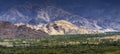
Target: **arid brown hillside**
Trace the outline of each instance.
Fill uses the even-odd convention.
[[[18,26],[20,27],[13,25],[15,24],[9,23],[11,22],[0,21],[0,38],[17,38],[15,37],[24,38],[36,38],[46,36],[48,36],[48,34],[42,31],[38,31],[27,27],[24,25]]]

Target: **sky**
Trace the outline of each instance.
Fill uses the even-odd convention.
[[[37,3],[42,3],[47,2],[52,3],[57,5],[66,6],[75,5],[88,4],[101,5],[99,4],[105,3],[116,6],[119,6],[120,4],[120,0],[0,0],[0,5],[9,4],[9,3],[14,4],[19,3],[17,4],[22,3],[28,2]]]

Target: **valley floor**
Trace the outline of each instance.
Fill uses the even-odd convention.
[[[83,34],[79,35],[58,35],[46,37],[44,37],[36,39],[31,38],[31,39],[20,38],[12,39],[5,39],[1,38],[0,41],[0,54],[120,54],[120,33],[106,33],[104,34],[87,34],[81,35]]]

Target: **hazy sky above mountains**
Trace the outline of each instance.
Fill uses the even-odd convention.
[[[75,5],[73,6],[87,5],[91,5],[95,6],[106,5],[104,4],[114,6],[119,6],[120,4],[120,0],[0,0],[0,5],[14,4],[20,4],[28,2],[33,3],[39,3],[43,4],[46,3],[50,3],[56,5],[64,6],[68,6]]]

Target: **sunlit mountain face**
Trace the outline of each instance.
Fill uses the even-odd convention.
[[[34,25],[39,25],[46,24],[59,20],[66,20],[80,27],[81,26],[86,27],[92,29],[98,29],[102,30],[104,29],[115,30],[120,31],[120,17],[119,19],[120,15],[120,3],[119,5],[120,1],[118,0],[0,0],[0,20],[3,21],[8,21],[15,24],[18,23],[22,23]]]

